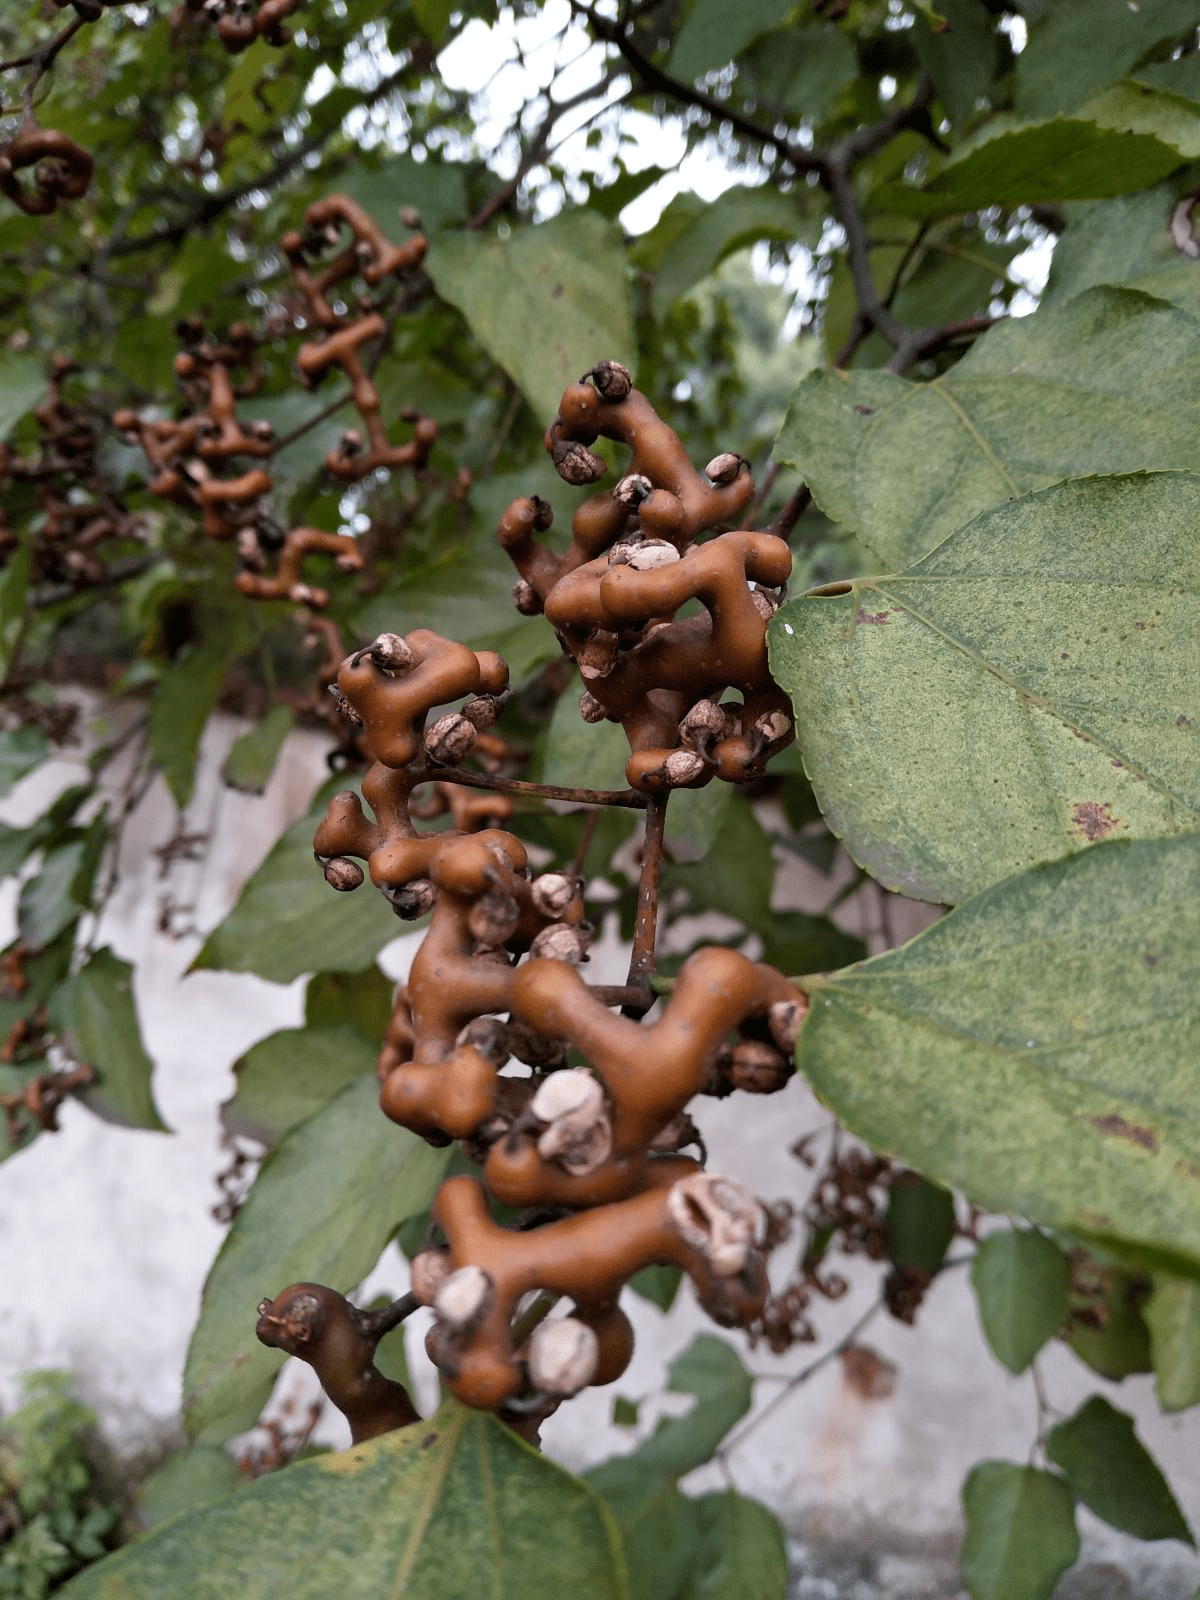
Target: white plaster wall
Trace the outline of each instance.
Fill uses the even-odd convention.
[[[117,1450],[135,1458],[162,1446],[176,1431],[183,1361],[205,1274],[223,1233],[209,1212],[218,1197],[213,1175],[224,1165],[216,1107],[232,1090],[231,1064],[255,1039],[301,1020],[303,983],[280,987],[245,975],[184,973],[200,939],[169,940],[156,931],[162,885],[152,850],[172,836],[177,819],[159,784],[131,819],[119,888],[106,914],[102,936],[137,967],[137,998],[148,1048],[156,1063],[154,1090],[171,1136],[114,1129],[73,1104],[64,1108],[61,1131],[0,1166],[0,1406],[13,1403],[17,1373],[37,1365],[70,1367]],[[861,1340],[897,1367],[894,1389],[885,1399],[863,1399],[849,1386],[836,1359],[790,1396],[729,1460],[732,1481],[772,1505],[797,1534],[797,1595],[953,1595],[960,1484],[969,1467],[982,1456],[1026,1460],[1037,1426],[1032,1382],[1008,1376],[985,1349],[964,1269],[937,1282],[914,1329],[878,1315]],[[218,718],[206,733],[198,790],[187,824],[215,835],[204,861],[176,869],[176,892],[196,900],[196,924],[206,930],[218,921],[280,830],[304,812],[324,773],[321,741],[300,734],[290,738],[265,796],[254,800],[223,789],[217,774],[238,723]],[[549,1451],[573,1469],[626,1449],[679,1399],[660,1396],[667,1361],[707,1324],[685,1287],[669,1315],[628,1296],[639,1340],[633,1363],[614,1391],[589,1391],[562,1409],[543,1431]],[[802,1200],[809,1175],[787,1152],[797,1136],[830,1120],[802,1082],[767,1103],[739,1098],[701,1104],[696,1113],[716,1168],[744,1180],[766,1199]],[[1051,1403],[1066,1413],[1097,1388],[1137,1418],[1139,1432],[1166,1471],[1188,1514],[1200,1528],[1200,1413],[1160,1416],[1148,1377],[1107,1386],[1056,1344],[1041,1359]],[[1089,1522],[1089,1552],[1097,1574],[1105,1561],[1127,1585],[1093,1592],[1191,1597],[1200,1565],[1178,1544],[1146,1552]],[[849,1264],[849,1295],[815,1309],[822,1337],[838,1340],[873,1300],[879,1273]],[[58,762],[21,785],[0,810],[6,821],[23,822],[76,770]],[[789,856],[778,904],[818,906],[828,901],[831,883]],[[408,1345],[420,1400],[433,1404],[434,1376],[423,1355],[424,1313],[409,1324]],[[746,1356],[756,1374],[793,1374],[821,1350],[817,1344],[776,1359],[762,1348]],[[869,893],[838,913],[846,926],[878,939],[878,901]],[[646,1400],[636,1434],[610,1425],[613,1392]],[[592,958],[595,981],[620,981],[624,953],[606,937]],[[405,1265],[393,1250],[363,1289],[403,1290]],[[311,1393],[309,1370],[291,1363],[276,1394],[279,1403]],[[417,935],[389,945],[383,964],[393,976],[404,972]],[[322,1420],[321,1435],[336,1444],[346,1440],[336,1412]],[[923,908],[905,908],[908,934],[929,917]],[[715,1466],[695,1475],[697,1489],[722,1482]],[[764,1378],[756,1405],[767,1403],[780,1384]],[[11,924],[14,896],[10,889],[0,919]]]

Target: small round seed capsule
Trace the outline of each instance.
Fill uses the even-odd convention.
[[[438,1319],[461,1332],[467,1331],[485,1315],[494,1292],[492,1280],[484,1270],[474,1265],[467,1265],[449,1273],[438,1290],[434,1302],[434,1308]]]
[[[577,1393],[590,1382],[596,1372],[599,1360],[599,1342],[593,1329],[572,1316],[542,1322],[530,1335],[527,1360],[529,1377],[534,1388],[543,1393],[567,1397]]]

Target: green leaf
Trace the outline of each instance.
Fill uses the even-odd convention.
[[[273,982],[286,983],[305,973],[327,971],[358,972],[370,963],[387,942],[405,930],[368,880],[358,890],[342,894],[330,888],[313,859],[312,838],[334,788],[346,787],[344,780],[335,780],[322,789],[311,811],[282,835],[259,868],[246,883],[233,910],[209,935],[192,966],[254,973]]]
[[[1071,1318],[1065,1338],[1074,1353],[1101,1376],[1117,1381],[1133,1373],[1152,1371],[1149,1331],[1143,1315],[1143,1304],[1151,1286],[1144,1273],[1117,1267],[1098,1268],[1093,1264],[1091,1271],[1101,1273],[1099,1294],[1077,1293],[1073,1284],[1072,1308],[1091,1313],[1099,1322],[1099,1326],[1092,1325],[1092,1317]]]
[[[520,388],[540,424],[547,425],[554,418],[563,389],[596,361],[612,359],[636,366],[636,350],[624,248],[619,229],[592,212],[576,208],[540,225],[516,231],[508,238],[465,233],[446,236],[426,264],[439,294],[461,309],[479,342]]]
[[[858,68],[856,51],[850,37],[837,24],[819,24],[797,27],[789,39],[792,48],[782,50],[773,34],[761,38],[746,51],[738,65],[738,89],[761,102],[797,118],[814,119],[825,112],[841,92],[856,79]]]
[[[628,1600],[629,1592],[614,1525],[600,1500],[587,1486],[523,1443],[496,1418],[447,1402],[436,1416],[335,1455],[318,1456],[257,1480],[215,1504],[173,1519],[147,1537],[92,1566],[60,1591],[65,1600],[204,1600],[219,1593],[245,1600],[315,1600],[337,1592],[363,1600],[474,1600],[482,1583],[493,1600],[560,1600],[565,1588],[578,1600]]]
[[[272,708],[256,726],[239,736],[230,749],[222,769],[223,780],[229,787],[260,795],[266,788],[285,740],[294,723],[294,714],[290,707],[281,705]]]
[[[1046,1440],[1047,1459],[1062,1470],[1077,1498],[1106,1523],[1143,1540],[1178,1539],[1194,1545],[1194,1539],[1162,1472],[1136,1436],[1133,1419],[1111,1406],[1105,1398],[1095,1394],[1069,1419],[1051,1428]]]
[[[1048,1600],[1057,1578],[1077,1561],[1080,1546],[1071,1494],[1063,1480],[1053,1474],[1000,1461],[985,1461],[975,1466],[966,1478],[962,1494],[967,1526],[960,1557],[960,1573],[972,1600]]]
[[[764,936],[762,960],[788,975],[798,975],[835,969],[865,958],[868,949],[861,939],[845,934],[827,918],[790,911],[772,913],[770,921],[770,929]],[[823,833],[819,838],[834,843],[829,835]]]
[[[338,179],[338,188],[365,207],[389,237],[400,243],[407,235],[400,213],[404,207],[415,207],[420,214],[422,230],[429,234],[463,218],[467,210],[465,166],[431,159],[419,163],[409,153],[390,153],[378,166],[368,166],[362,158]],[[422,28],[433,38],[430,23],[443,32],[449,14],[455,7],[442,0],[425,0],[425,4],[414,5],[413,12]],[[439,239],[436,252],[443,248]]]
[[[977,0],[938,0],[938,9],[948,26],[936,32],[924,18],[913,30],[913,45],[922,64],[932,77],[946,114],[958,131],[966,127],[975,115],[977,101],[986,94],[996,69],[998,56],[994,20]]]
[[[702,210],[695,220],[665,251],[652,294],[654,314],[663,319],[674,302],[709,274],[730,254],[763,237],[795,243],[800,235],[811,233],[811,244],[817,243],[816,233],[807,225],[797,195],[782,193],[770,183],[758,188],[738,187],[727,190],[714,202]]]
[[[1179,39],[1200,21],[1200,8],[1191,0],[1140,0],[1132,7],[1123,0],[1057,0],[1030,31],[1026,47],[1016,61],[1017,107],[1026,115],[1049,115],[1060,110],[1069,110],[1120,77],[1154,46],[1168,39]]]
[[[317,1111],[348,1084],[372,1071],[378,1050],[359,1031],[348,1026],[308,1026],[280,1031],[256,1043],[235,1065],[236,1093],[221,1106],[222,1124],[232,1131],[271,1147],[285,1133]]]
[[[7,563],[0,577],[0,683],[6,679],[23,632],[28,591],[28,583],[32,561],[32,543],[26,540],[12,550]]]
[[[793,602],[777,612],[768,634],[772,672],[792,696],[805,766],[828,824],[862,865],[883,883],[918,899],[955,903],[1028,865],[1085,850],[1101,839],[1151,837],[1195,827],[1200,819],[1200,686],[1193,667],[1200,550],[1190,532],[1200,514],[1200,477],[1166,473],[1068,482],[984,514],[899,577],[856,580]]]
[[[813,1004],[800,1035],[796,1065],[823,1101],[872,1149],[896,1156],[991,1211],[1019,1214],[1040,1225],[1093,1239],[1121,1256],[1158,1257],[1191,1274],[1200,1270],[1200,1127],[1191,1077],[1200,1042],[1194,996],[1200,984],[1200,836],[1158,842],[1107,844],[1081,856],[1029,871],[978,896],[902,947],[830,978],[806,980]]]
[[[195,1442],[173,1453],[140,1484],[136,1492],[136,1516],[142,1528],[154,1528],[182,1512],[193,1511],[233,1492],[245,1482],[240,1468],[232,1456],[222,1447],[202,1442]]]
[[[1066,207],[1068,226],[1055,245],[1048,280],[1039,305],[1044,308],[1061,305],[1083,291],[1101,284],[1124,284],[1160,270],[1177,266],[1181,260],[1169,234],[1169,220],[1176,196],[1174,183],[1165,183],[1150,189],[1105,201]]]
[[[770,938],[774,916],[769,907],[774,873],[771,843],[748,800],[737,794],[727,803],[717,840],[701,862],[671,865],[663,873],[668,885],[684,887],[697,907],[722,913]],[[670,834],[671,806],[667,812],[668,838]]]
[[[955,1215],[953,1197],[947,1190],[914,1173],[898,1173],[889,1187],[887,1222],[889,1259],[899,1267],[918,1269],[932,1276],[940,1268],[955,1231]]]
[[[680,1600],[785,1600],[788,1592],[788,1562],[784,1534],[777,1518],[763,1505],[732,1490],[702,1496],[689,1504],[693,1526],[693,1564],[690,1578],[681,1593]]]
[[[669,1311],[675,1300],[682,1280],[682,1270],[676,1266],[651,1264],[638,1270],[628,1281],[628,1287],[641,1297],[655,1305],[663,1312]]]
[[[77,887],[89,861],[88,836],[76,834],[65,842],[46,852],[37,871],[22,884],[18,910],[18,923],[22,941],[31,949],[43,949],[80,916],[89,903],[88,895],[80,896]]]
[[[1025,1371],[1045,1344],[1059,1332],[1067,1318],[1070,1268],[1065,1256],[1051,1240],[1035,1230],[1013,1228],[987,1235],[980,1243],[972,1263],[971,1278],[985,1335],[996,1358],[1014,1375]]]
[[[365,638],[386,631],[405,633],[416,627],[426,627],[474,647],[512,627],[514,613],[512,605],[513,566],[490,539],[486,547],[466,546],[444,552],[433,564],[406,574],[403,580],[381,591],[355,615],[356,629]]]
[[[190,646],[165,668],[152,693],[149,726],[150,752],[160,768],[179,809],[186,807],[193,793],[196,760],[204,727],[217,702],[224,674],[233,653],[228,638],[215,638],[203,644]]]
[[[917,217],[947,216],[994,206],[1007,207],[1103,198],[1139,190],[1164,178],[1181,163],[1180,148],[1155,135],[1130,132],[1079,116],[1025,123],[1003,113],[988,120],[978,134],[960,145],[928,184],[919,190],[891,182],[873,191],[871,208]]]
[[[377,966],[373,965],[359,973],[325,972],[316,974],[309,982],[305,995],[305,1026],[311,1028],[335,1027],[343,1024],[355,1029],[375,1046],[380,1043],[392,1015],[395,985]]]
[[[675,1480],[706,1462],[731,1428],[749,1409],[752,1396],[752,1381],[735,1350],[722,1339],[702,1333],[670,1364],[668,1386],[671,1391],[695,1395],[696,1403],[684,1417],[661,1420],[655,1432],[632,1453],[600,1464],[585,1476],[605,1495],[609,1486],[629,1478],[664,1477]]]
[[[1156,1377],[1156,1393],[1160,1404],[1165,1411],[1178,1411],[1200,1404],[1200,1283],[1156,1274],[1153,1290],[1142,1311],[1150,1334],[1152,1362]]]
[[[0,732],[0,797],[7,795],[17,782],[48,758],[52,747],[42,731],[34,726],[24,726]]]
[[[671,1479],[615,1474],[595,1484],[619,1531],[626,1567],[629,1574],[631,1600],[679,1600],[683,1586],[688,1580],[694,1555],[693,1539],[696,1533],[693,1502],[680,1492]]]
[[[288,1133],[264,1163],[219,1252],[205,1285],[199,1321],[191,1339],[184,1376],[184,1416],[189,1435],[219,1442],[252,1423],[269,1393],[283,1357],[259,1344],[254,1333],[256,1304],[294,1281],[320,1282],[346,1293],[367,1276],[397,1224],[427,1207],[440,1181],[447,1155],[389,1122],[378,1110],[378,1085],[373,1074],[349,1085],[312,1117]]]
[[[6,439],[14,426],[44,395],[47,385],[46,377],[40,362],[30,356],[3,348],[0,352],[0,443]]]
[[[98,1072],[98,1082],[83,1095],[88,1107],[107,1120],[129,1127],[167,1132],[155,1104],[151,1087],[153,1064],[143,1045],[132,987],[133,967],[106,948],[95,951],[70,981],[66,1004],[67,1025],[75,1054],[80,1062],[91,1064]]]
[[[691,81],[731,61],[764,32],[777,28],[791,8],[791,0],[696,0],[674,37],[667,68],[674,78]]]
[[[1200,469],[1200,320],[1155,298],[1127,289],[1096,287],[1067,305],[997,325],[942,377],[923,385],[879,372],[811,374],[797,387],[776,447],[776,458],[802,472],[821,508],[863,538],[891,571],[908,566],[982,511],[1064,478],[1164,468]]]
[[[1179,95],[1149,88],[1145,85],[1127,82],[1114,85],[1084,105],[1081,114],[1103,125],[1137,133],[1153,135],[1177,150],[1182,158],[1192,161],[1200,152],[1200,107]]]

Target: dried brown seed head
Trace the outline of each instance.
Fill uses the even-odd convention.
[[[781,1090],[794,1074],[794,1067],[789,1055],[764,1042],[756,1040],[741,1040],[729,1052],[725,1074],[734,1088],[753,1093],[768,1094]]]
[[[467,755],[474,745],[477,731],[473,723],[460,713],[454,712],[439,718],[425,734],[424,743],[425,748],[435,761],[448,765],[455,765]]]
[[[586,1069],[578,1068],[553,1073],[541,1086],[530,1104],[530,1110],[537,1119],[548,1124],[538,1140],[538,1151],[544,1160],[555,1160],[566,1172],[580,1176],[596,1171],[609,1157],[612,1150],[612,1130],[602,1088]]]
[[[764,714],[757,718],[754,725],[756,731],[764,737],[768,743],[775,743],[789,737],[792,731],[792,719],[780,710]]]
[[[579,700],[579,710],[582,720],[587,723],[592,724],[605,720],[607,712],[604,706],[592,695],[585,689],[581,694]]]
[[[726,485],[732,483],[737,477],[742,467],[747,464],[744,457],[732,452],[724,452],[713,458],[704,469],[705,476],[715,485]]]
[[[472,905],[467,918],[467,927],[472,937],[483,950],[497,950],[512,936],[520,920],[520,908],[515,898],[504,889],[493,889],[486,892]]]
[[[476,729],[481,731],[493,725],[510,696],[511,691],[506,691],[500,695],[479,695],[468,699],[461,708],[461,713]]]
[[[480,1321],[487,1311],[494,1293],[494,1286],[488,1273],[476,1265],[466,1265],[450,1273],[441,1284],[434,1301],[434,1308],[438,1319],[460,1332],[466,1332]]]
[[[591,1381],[597,1370],[600,1352],[598,1338],[593,1329],[578,1319],[570,1316],[548,1320],[538,1325],[529,1338],[527,1362],[530,1381],[538,1392],[566,1397],[576,1394]]]
[[[327,883],[340,892],[348,892],[358,888],[364,880],[363,869],[354,861],[344,857],[333,857],[323,863],[323,872]]]
[[[602,458],[577,442],[559,442],[553,452],[553,461],[558,475],[569,485],[580,487],[595,483],[605,476],[608,469]]]
[[[414,659],[412,651],[403,637],[394,633],[386,632],[377,636],[369,648],[369,653],[374,664],[382,670],[395,673],[404,672],[412,667]]]
[[[534,879],[530,890],[532,902],[536,910],[544,916],[556,920],[561,919],[578,895],[578,881],[563,873],[545,873]]]
[[[573,965],[578,965],[587,959],[588,934],[584,927],[562,923],[554,923],[541,930],[532,942],[529,953],[532,958],[557,960]]]
[[[684,786],[694,782],[707,770],[706,764],[702,757],[692,750],[674,750],[668,755],[663,764],[663,774],[669,786]]]
[[[431,910],[436,898],[436,887],[429,879],[415,879],[401,886],[383,886],[381,890],[397,915],[405,920],[415,920]]]
[[[618,635],[603,629],[596,629],[580,647],[576,655],[576,662],[582,677],[586,680],[602,679],[610,675],[616,664],[618,648]]]
[[[731,1277],[740,1272],[753,1248],[761,1226],[761,1209],[756,1200],[740,1184],[715,1174],[700,1172],[677,1181],[667,1193],[667,1218],[684,1242],[701,1254],[718,1277]]]
[[[751,601],[759,615],[766,621],[770,620],[774,615],[780,603],[779,599],[768,591],[757,587],[751,593]]]
[[[508,1059],[511,1053],[507,1025],[497,1017],[479,1017],[467,1024],[456,1037],[455,1048],[466,1045],[476,1049],[496,1066],[502,1066]]]
[[[519,578],[514,584],[512,592],[513,604],[520,614],[527,616],[536,616],[543,612],[543,602],[531,584],[523,578]]]
[[[647,539],[633,549],[628,558],[628,564],[636,571],[651,571],[679,561],[681,557],[675,546],[664,540],[654,539]]]
[[[653,491],[653,485],[649,477],[635,472],[621,478],[611,491],[613,500],[629,509],[636,509]]]
[[[448,1252],[438,1249],[427,1249],[419,1252],[413,1257],[410,1267],[410,1289],[423,1305],[433,1305],[441,1288],[451,1273],[451,1261]]]
[[[794,1055],[800,1027],[807,1010],[807,1000],[803,998],[795,1001],[787,1000],[775,1003],[768,1010],[768,1024],[771,1035],[780,1050],[790,1057]]]
[[[725,736],[727,726],[725,713],[715,701],[706,699],[697,702],[679,723],[680,735],[685,745],[697,752],[706,752],[716,740]]]
[[[619,401],[625,399],[633,388],[632,375],[624,365],[616,361],[608,360],[597,364],[584,375],[584,380],[591,378],[597,390],[604,399],[611,401]]]

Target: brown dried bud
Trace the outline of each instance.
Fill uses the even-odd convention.
[[[554,923],[541,930],[531,943],[529,954],[533,958],[558,960],[573,965],[578,965],[588,959],[586,955],[589,939],[583,925],[576,926],[564,923]]]
[[[579,710],[582,720],[586,723],[593,724],[605,720],[607,713],[603,705],[585,689],[581,694],[579,700]]]
[[[593,1329],[578,1319],[570,1316],[545,1321],[535,1328],[528,1341],[527,1365],[530,1382],[537,1391],[566,1398],[576,1394],[591,1381],[597,1371],[600,1353],[599,1340]]]
[[[419,229],[422,225],[422,219],[418,210],[411,206],[404,206],[401,210],[400,216],[404,226],[412,230]]]
[[[668,1192],[667,1207],[668,1220],[685,1243],[702,1254],[718,1277],[730,1277],[740,1272],[755,1243],[761,1224],[761,1209],[754,1197],[738,1183],[715,1174],[699,1172],[677,1181]]]
[[[770,620],[774,615],[780,603],[779,599],[770,592],[760,588],[756,588],[751,593],[751,601],[759,615],[766,621]]]
[[[520,909],[516,899],[504,890],[491,889],[484,893],[471,907],[467,920],[468,930],[479,946],[486,950],[496,950],[512,936],[520,919]]]
[[[410,1290],[423,1305],[432,1305],[451,1272],[451,1260],[447,1251],[432,1248],[421,1251],[413,1257],[410,1266]]]
[[[256,571],[261,571],[265,564],[262,550],[255,530],[250,527],[243,527],[238,530],[236,541],[236,550],[239,563],[244,567]]]
[[[707,769],[706,764],[701,756],[690,750],[676,750],[669,754],[663,764],[662,771],[666,782],[670,787],[685,786],[695,782]]]
[[[453,712],[440,717],[425,734],[424,747],[434,760],[445,765],[455,765],[468,754],[474,745],[476,737],[476,727],[461,713]]]
[[[435,1313],[440,1320],[460,1332],[467,1332],[485,1315],[494,1293],[494,1287],[490,1276],[478,1266],[466,1265],[449,1274],[438,1289],[434,1302]]]
[[[635,547],[628,556],[628,564],[636,571],[648,571],[657,569],[681,560],[679,551],[667,541],[655,539],[647,539]]]
[[[733,1047],[724,1066],[725,1075],[733,1087],[750,1093],[769,1094],[781,1090],[794,1074],[794,1066],[789,1056],[767,1043],[755,1040],[741,1040]]]
[[[415,879],[402,886],[383,886],[382,891],[396,915],[405,920],[414,920],[430,911],[436,898],[436,888],[430,879]]]
[[[704,469],[704,475],[715,485],[726,485],[732,483],[738,476],[742,466],[748,464],[742,455],[731,452],[724,452],[712,459]]]
[[[612,1150],[611,1126],[601,1085],[585,1068],[556,1071],[541,1085],[530,1104],[530,1112],[547,1127],[538,1140],[538,1151],[544,1160],[554,1160],[568,1173],[580,1176],[593,1172],[607,1160]]]
[[[566,1060],[567,1048],[563,1041],[547,1038],[529,1025],[516,1019],[511,1019],[507,1025],[510,1052],[516,1059],[541,1071],[560,1069]]]
[[[463,1045],[472,1047],[497,1066],[503,1066],[511,1055],[508,1026],[497,1017],[480,1017],[467,1024],[460,1032],[455,1041],[456,1048]]]
[[[724,737],[727,725],[725,713],[714,700],[705,699],[697,702],[688,712],[679,724],[680,737],[685,745],[698,753],[705,753],[717,739]]]
[[[556,470],[561,479],[570,485],[580,487],[595,483],[605,476],[608,469],[602,458],[577,442],[560,443],[554,449],[552,456]]]
[[[461,714],[478,730],[483,730],[493,725],[510,696],[510,690],[500,695],[483,695],[473,697],[465,702],[461,709]]]
[[[361,452],[364,446],[364,440],[360,431],[352,429],[348,429],[343,432],[339,445],[338,454],[343,457],[349,458]]]
[[[357,889],[364,881],[363,869],[355,862],[345,857],[331,857],[323,863],[323,871],[326,882],[338,892],[347,892]]]
[[[607,360],[599,363],[582,376],[584,380],[591,378],[597,390],[605,400],[620,401],[627,397],[633,387],[632,375],[623,364],[611,360]]]
[[[601,679],[607,677],[615,668],[618,646],[618,635],[602,629],[596,629],[579,649],[575,660],[583,679]]]
[[[340,691],[335,684],[330,684],[327,691],[333,698],[340,714],[349,721],[357,725],[362,725],[362,717]]]
[[[795,1001],[780,1001],[770,1007],[767,1014],[769,1031],[776,1044],[789,1058],[794,1055],[800,1027],[808,1008],[807,1000],[803,998]]]
[[[774,743],[788,738],[791,734],[793,726],[791,718],[781,711],[769,712],[757,718],[754,725],[756,731],[769,743]]]
[[[636,509],[653,491],[653,485],[649,477],[635,472],[622,477],[612,490],[612,497],[616,502],[630,510]]]
[[[578,895],[578,883],[576,879],[561,873],[545,873],[534,879],[530,890],[532,903],[539,913],[553,920],[561,919]]]
[[[376,637],[369,649],[370,656],[374,664],[382,670],[390,672],[402,672],[408,670],[414,664],[412,651],[403,637],[394,633],[386,632]]]
[[[514,584],[512,592],[512,603],[519,613],[525,616],[536,616],[543,612],[543,602],[531,584],[523,578],[519,578]]]

